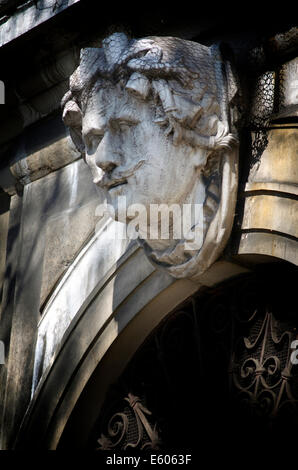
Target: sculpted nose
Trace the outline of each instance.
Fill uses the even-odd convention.
[[[99,128],[95,127],[83,126],[83,131],[82,131],[84,143],[85,143],[86,153],[91,156],[95,153],[99,145],[103,138],[104,134],[103,130]]]
[[[96,165],[106,172],[112,172],[112,171],[115,167],[119,165],[119,164],[116,157],[114,153],[110,153],[108,154],[100,149],[97,150],[95,157],[95,161]]]
[[[117,166],[121,163],[120,158],[120,154],[114,149],[115,143],[108,130],[104,134],[98,129],[91,128],[84,134],[84,138],[86,149],[86,156],[89,162],[92,160],[97,166],[106,172],[110,172]]]

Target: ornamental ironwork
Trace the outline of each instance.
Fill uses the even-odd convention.
[[[249,336],[241,338],[238,345],[238,352],[233,353],[231,371],[233,379],[233,384],[239,392],[240,401],[250,407],[257,414],[266,414],[271,418],[278,416],[283,409],[290,407],[292,411],[297,409],[298,401],[292,391],[291,382],[293,382],[294,377],[292,373],[291,350],[291,345],[294,338],[296,339],[295,329],[287,331],[281,330],[280,324],[276,319],[271,312],[266,311],[263,318],[259,318],[257,309],[249,320],[251,324],[251,329],[257,325],[256,331]]]
[[[263,442],[265,437],[283,435],[285,428],[288,435],[296,432],[298,421],[298,365],[291,360],[293,354],[292,343],[297,339],[298,313],[295,298],[295,286],[297,282],[297,270],[286,268],[279,264],[272,264],[258,269],[256,273],[242,276],[214,288],[202,290],[190,298],[165,318],[139,349],[116,384],[110,389],[90,440],[90,447],[102,450],[147,449],[195,449],[200,435],[200,442],[221,442],[223,437],[244,443],[253,436]]]
[[[151,412],[144,406],[139,398],[129,393],[128,396],[124,398],[124,405],[128,403],[129,407],[123,405],[123,410],[114,414],[108,422],[108,434],[106,435],[102,433],[100,438],[97,440],[99,445],[98,450],[110,450],[121,447],[125,450],[129,448],[138,449],[159,449],[159,438],[156,426],[152,427],[147,417],[151,415]]]

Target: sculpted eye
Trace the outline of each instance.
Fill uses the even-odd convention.
[[[125,118],[121,119],[117,119],[117,125],[119,129],[124,131],[135,126],[139,123],[139,121],[131,118]]]
[[[95,152],[98,146],[103,138],[104,134],[102,133],[95,133],[92,131],[84,135],[84,142],[88,153],[92,153]]]
[[[124,131],[129,129],[133,125],[127,122],[123,121],[124,122],[119,122],[118,124],[120,128],[120,130]]]

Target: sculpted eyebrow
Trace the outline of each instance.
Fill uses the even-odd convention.
[[[128,114],[121,114],[121,115],[114,118],[113,117],[113,121],[118,123],[125,122],[129,124],[137,124],[140,122],[139,120],[135,118],[135,116]]]

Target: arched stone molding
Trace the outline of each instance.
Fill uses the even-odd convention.
[[[107,388],[117,378],[137,349],[149,334],[169,312],[204,285],[209,286],[238,275],[248,270],[240,266],[223,260],[218,261],[206,273],[200,284],[185,279],[177,280],[165,273],[155,269],[148,261],[140,248],[133,243],[103,277],[99,275],[99,281],[90,294],[84,299],[78,311],[70,323],[36,389],[22,424],[14,448],[31,448],[56,449],[65,427],[86,385],[96,370],[103,368],[104,373],[100,372],[101,381],[96,402],[99,409],[104,399]],[[77,289],[78,285],[65,282],[60,294],[69,296],[67,289]],[[82,426],[77,445],[83,445],[85,430]],[[85,423],[87,428],[92,425],[92,413]]]

